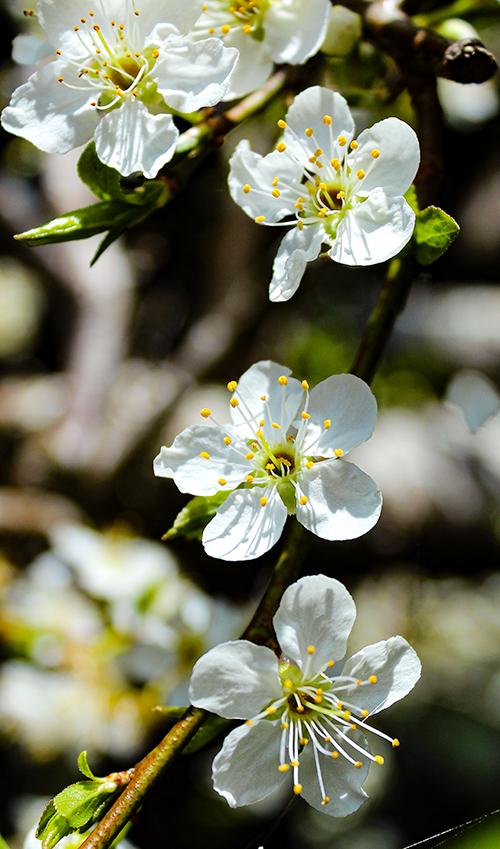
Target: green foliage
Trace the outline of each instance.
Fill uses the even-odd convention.
[[[438,207],[430,206],[417,213],[415,230],[416,258],[421,265],[429,265],[438,259],[450,246],[458,236],[460,229],[458,223],[448,214]]]
[[[95,146],[91,142],[83,152],[78,163],[78,173],[81,179],[101,201],[83,208],[71,211],[38,227],[19,234],[15,237],[33,247],[61,242],[85,239],[100,233],[107,233],[92,261],[93,265],[106,249],[127,229],[139,223],[168,202],[170,195],[166,184],[161,180],[146,181],[134,189],[124,189],[119,172],[102,164],[95,153]]]
[[[111,779],[95,777],[88,763],[87,753],[83,751],[78,758],[78,768],[86,778],[68,786],[58,794],[49,802],[42,814],[37,828],[36,837],[42,841],[43,849],[52,849],[64,837],[75,832],[84,832],[99,820],[114,800],[119,790],[120,785]]]
[[[172,527],[166,532],[162,538],[164,540],[169,540],[174,538],[183,537],[190,539],[200,540],[202,535],[203,530],[208,523],[215,515],[218,509],[226,499],[230,493],[221,491],[212,496],[197,496],[190,500],[186,506],[181,510],[176,518]]]

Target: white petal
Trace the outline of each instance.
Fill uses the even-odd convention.
[[[415,222],[415,214],[403,197],[388,197],[382,189],[374,189],[366,200],[347,212],[339,225],[336,237],[329,254],[332,259],[343,264],[364,266],[382,262],[398,254],[411,238]]]
[[[274,64],[264,41],[257,41],[241,31],[236,29],[224,37],[224,44],[235,48],[239,50],[239,58],[235,69],[231,77],[230,87],[224,99],[228,100],[245,95],[255,90],[265,83],[272,71]]]
[[[382,497],[373,480],[353,464],[342,460],[328,460],[316,464],[311,471],[304,472],[300,480],[301,491],[309,500],[304,506],[297,502],[296,516],[299,522],[308,529],[322,538],[330,540],[342,540],[358,538],[368,532],[378,521],[382,505]]]
[[[329,158],[341,158],[354,134],[354,122],[346,100],[339,93],[320,86],[315,86],[302,91],[295,99],[288,111],[286,118],[288,126],[283,133],[287,147],[301,162],[305,163],[315,152],[319,148],[325,151],[325,156]],[[347,144],[342,147],[338,145],[337,140],[339,136],[344,136]],[[331,125],[325,124],[322,118],[326,115],[330,116],[332,120]],[[304,131],[308,128],[312,128],[315,132],[311,137],[306,136]]]
[[[53,54],[53,49],[46,41],[38,36],[31,34],[22,34],[15,37],[12,44],[12,58],[15,63],[22,65],[35,65],[40,60]]]
[[[249,368],[240,378],[235,395],[240,401],[239,407],[231,408],[231,415],[234,425],[240,429],[241,433],[250,438],[254,436],[257,429],[261,427],[260,422],[264,421],[263,431],[265,438],[273,444],[285,440],[288,429],[297,416],[299,406],[304,396],[304,392],[299,381],[291,376],[291,370],[283,365],[269,361],[260,361]],[[282,376],[287,377],[289,383],[285,386],[281,386],[278,379]],[[272,427],[272,422],[281,425],[280,430]]]
[[[326,793],[331,799],[328,805],[321,805],[322,796],[319,786],[311,741],[301,754],[300,780],[303,786],[302,797],[311,805],[322,813],[337,817],[348,816],[357,810],[368,798],[362,787],[367,777],[370,765],[369,759],[365,759],[361,768],[357,768],[341,755],[335,760],[319,753],[319,762]],[[349,736],[358,744],[367,749],[367,742],[362,734],[349,732]],[[361,755],[344,741],[339,741],[343,748],[357,760]]]
[[[74,148],[87,142],[92,138],[98,119],[97,111],[89,105],[94,99],[95,93],[91,91],[70,89],[58,81],[58,76],[65,76],[66,66],[59,62],[52,62],[29,77],[26,83],[15,90],[9,104],[2,112],[1,122],[4,129],[31,142],[40,149],[49,153],[65,153]],[[70,68],[68,77],[74,72]]]
[[[206,527],[203,534],[202,541],[206,552],[209,556],[230,561],[239,561],[258,558],[268,551],[280,537],[287,518],[287,510],[280,497],[275,486],[265,488],[257,487],[234,491],[222,505],[216,515]],[[261,497],[269,499],[264,507],[260,502]]]
[[[233,48],[226,48],[220,39],[212,38],[196,42],[185,37],[180,38],[170,38],[165,42],[159,59],[150,76],[158,84],[158,89],[170,107],[185,113],[192,112],[203,107],[215,105],[222,100],[228,90],[230,78],[238,58],[238,52]]]
[[[307,423],[303,450],[305,454],[327,457],[333,456],[336,449],[340,449],[345,453],[371,437],[375,427],[377,412],[377,403],[369,386],[362,380],[351,374],[332,375],[311,390],[308,411],[312,417]],[[331,425],[325,429],[325,421]]]
[[[213,782],[215,790],[224,797],[231,807],[237,807],[252,804],[265,798],[277,789],[285,781],[289,780],[288,775],[278,772],[279,759],[280,725],[269,721],[261,721],[252,726],[244,725],[234,730],[226,737],[222,748],[213,762]]]
[[[131,98],[118,108],[106,113],[99,124],[95,134],[96,151],[99,159],[107,165],[118,170],[124,177],[140,171],[148,178],[154,178],[158,172],[173,156],[179,133],[170,115],[154,115],[138,100]]]
[[[368,191],[381,186],[388,195],[403,195],[412,183],[417,172],[420,160],[420,151],[418,139],[415,132],[409,125],[397,118],[391,117],[379,122],[361,133],[358,139],[359,148],[348,158],[354,170],[363,169],[366,174],[362,181],[362,189]],[[372,150],[378,150],[381,154],[375,160],[371,155]]]
[[[196,425],[186,429],[178,435],[171,447],[163,447],[154,461],[154,474],[160,477],[173,478],[180,491],[196,495],[212,495],[221,490],[231,490],[245,479],[246,475],[252,471],[251,463],[245,459],[242,453],[244,445],[239,452],[232,442],[229,446],[224,443],[224,437],[236,438],[229,428],[209,427]],[[200,457],[202,453],[208,453],[210,458]],[[220,479],[225,479],[227,484],[220,484]]]
[[[75,6],[74,0],[38,0],[36,7],[38,20],[50,43],[56,48],[60,48],[65,40],[68,39],[70,43],[77,43],[77,39],[73,31],[74,26],[80,25],[80,15]]]
[[[158,0],[142,0],[136,4],[139,11],[138,23],[144,37],[150,34],[158,23],[167,23],[174,26],[180,33],[187,34],[194,27],[195,23],[201,12],[202,0],[189,0],[189,2],[179,2],[179,0],[163,0],[159,6]],[[130,4],[125,0],[126,6]]]
[[[300,184],[303,168],[291,158],[275,151],[264,157],[250,149],[249,141],[245,139],[240,142],[230,160],[230,170],[228,181],[231,197],[252,219],[264,214],[267,222],[277,222],[286,216],[295,214],[295,203],[302,190]],[[277,187],[272,183],[278,177],[282,185],[278,182],[279,198],[274,197],[272,191]],[[245,185],[248,191],[242,190]]]
[[[446,402],[459,409],[469,430],[473,433],[477,432],[488,420],[500,411],[500,394],[494,383],[483,374],[477,371],[466,369],[455,374],[448,387],[446,395]]]
[[[275,62],[293,64],[302,64],[319,50],[326,34],[328,24],[330,7],[330,0],[310,0],[306,3],[301,0],[282,0],[278,3],[271,3],[266,13],[264,28],[264,40]]]
[[[229,719],[249,719],[258,714],[274,700],[281,698],[283,694],[278,673],[278,660],[269,648],[255,645],[245,640],[239,640],[221,644],[210,650],[197,661],[193,669],[190,685],[190,703]]]
[[[273,276],[270,284],[269,295],[271,301],[276,302],[288,301],[296,291],[301,281],[308,262],[315,260],[320,252],[324,234],[322,225],[305,225],[301,230],[295,225],[282,240],[273,264]]]
[[[387,640],[365,647],[347,660],[341,674],[367,682],[372,675],[377,677],[377,683],[354,687],[352,691],[347,691],[344,699],[374,714],[388,707],[408,694],[419,680],[421,673],[421,663],[415,651],[402,636],[394,636]]]
[[[273,622],[279,644],[283,654],[296,662],[306,674],[323,671],[330,660],[338,660],[344,657],[348,638],[356,616],[355,604],[350,594],[341,582],[323,575],[316,575],[302,578],[288,587],[283,595],[277,612],[274,617]],[[314,653],[310,653],[310,646],[314,647]]]

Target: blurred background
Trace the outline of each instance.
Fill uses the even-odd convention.
[[[76,176],[77,155],[47,157],[20,139],[0,136],[0,702],[2,794],[0,832],[19,849],[48,797],[76,778],[76,754],[86,748],[96,774],[128,768],[167,730],[157,704],[185,704],[190,668],[201,652],[243,630],[268,577],[276,552],[256,563],[231,564],[207,558],[198,542],[160,542],[186,500],[169,481],[153,478],[152,458],[208,404],[223,418],[227,407],[225,385],[258,359],[275,358],[312,383],[348,368],[382,282],[383,269],[351,270],[322,260],[309,267],[298,293],[288,304],[270,305],[266,293],[276,246],[275,230],[256,227],[231,201],[225,187],[228,157],[243,135],[261,152],[269,150],[281,103],[236,133],[197,170],[191,183],[170,206],[128,234],[90,268],[95,240],[28,249],[11,236],[93,200]],[[376,435],[354,458],[378,483],[386,498],[382,518],[373,532],[355,542],[330,544],[314,539],[304,572],[323,572],[344,581],[357,599],[358,615],[350,650],[400,632],[411,641],[423,660],[423,679],[409,699],[380,718],[378,726],[403,742],[368,779],[369,801],[355,817],[336,821],[296,802],[270,837],[265,832],[287,805],[288,797],[273,798],[255,807],[233,811],[211,790],[210,763],[217,746],[181,759],[150,796],[127,838],[139,849],[153,849],[164,836],[181,849],[291,846],[295,849],[396,849],[498,807],[500,776],[500,415],[472,434],[458,411],[445,401],[449,382],[464,369],[473,369],[500,388],[500,129],[497,80],[478,87],[439,83],[445,118],[445,171],[435,199],[460,222],[462,233],[452,249],[417,281],[373,387],[381,409]],[[392,70],[364,43],[347,58],[322,59],[310,73],[344,92],[354,108],[358,130],[391,113],[413,121],[405,94],[390,103]],[[23,3],[1,3],[0,105],[31,70],[10,61],[10,40],[33,23],[22,15]],[[493,3],[479,3],[469,19],[489,48],[500,56],[500,22]],[[455,849],[496,849],[500,844],[500,819],[492,818],[454,842]]]

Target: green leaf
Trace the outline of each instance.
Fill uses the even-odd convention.
[[[166,540],[180,537],[184,537],[188,539],[200,539],[204,528],[215,515],[218,509],[231,493],[225,491],[221,491],[212,496],[196,496],[182,509],[176,518],[172,527],[164,535],[161,539]]]
[[[85,750],[79,753],[78,760],[78,768],[81,773],[89,779],[103,780],[105,779],[97,779],[93,773],[89,765],[88,760],[88,754]]]
[[[404,195],[404,197],[414,212],[418,215],[419,208],[417,196],[415,187],[412,183]]]
[[[96,155],[95,145],[92,141],[85,149],[80,157],[77,168],[79,177],[89,188],[96,196],[105,201],[110,200],[124,200],[124,194],[121,188],[121,178],[119,172],[103,164]]]
[[[72,829],[65,818],[58,813],[53,800],[51,800],[43,811],[36,830],[36,837],[42,841],[43,849],[51,849],[64,837],[71,833]]]
[[[112,781],[90,780],[82,780],[71,785],[59,793],[53,800],[54,806],[58,814],[66,820],[71,830],[79,830],[88,826],[99,818],[101,812],[107,805],[110,797],[116,793],[117,787],[116,783]]]
[[[422,265],[429,265],[438,259],[456,239],[460,230],[458,223],[449,215],[439,208],[432,205],[417,213],[414,237],[416,245],[416,259]]]
[[[15,236],[16,239],[25,242],[30,246],[37,246],[88,238],[99,233],[120,227],[124,230],[134,218],[131,209],[135,213],[137,208],[117,201],[107,201],[69,212],[38,227],[24,232]]]

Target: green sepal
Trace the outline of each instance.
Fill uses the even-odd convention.
[[[416,259],[420,265],[429,265],[436,261],[450,246],[454,242],[460,231],[458,223],[448,214],[438,207],[434,206],[429,206],[417,213],[414,237],[416,248]]]
[[[205,720],[203,724],[183,750],[182,754],[189,755],[198,751],[207,745],[230,725],[231,721],[215,715],[209,715]],[[168,723],[172,725],[181,720],[188,708],[184,707],[159,706],[154,709],[165,717]]]
[[[289,514],[294,515],[296,512],[296,491],[291,481],[285,477],[277,485],[278,492]]]
[[[208,523],[215,515],[217,511],[231,492],[221,491],[212,496],[196,496],[180,511],[176,518],[172,527],[163,535],[162,540],[168,540],[180,537],[184,537],[187,539],[201,539],[203,530]]]

